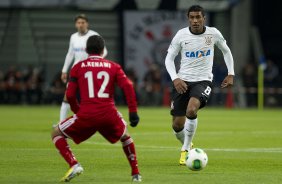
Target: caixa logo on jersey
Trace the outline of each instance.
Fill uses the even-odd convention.
[[[85,50],[85,48],[81,47],[77,47],[73,48],[73,51],[76,52],[84,52]]]
[[[190,51],[185,53],[186,57],[191,58],[197,58],[209,56],[211,54],[211,50],[209,49],[207,50],[192,51],[190,53]]]

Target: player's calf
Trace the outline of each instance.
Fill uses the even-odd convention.
[[[127,134],[124,134],[126,135],[122,136],[121,141],[123,148],[125,154],[128,160],[131,167],[132,172],[131,174],[132,176],[141,174],[139,172],[137,159],[136,155],[135,146],[132,138]]]

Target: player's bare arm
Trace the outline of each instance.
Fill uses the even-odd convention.
[[[234,80],[234,76],[232,75],[227,75],[223,81],[221,85],[221,88],[225,88],[233,86]]]
[[[178,93],[182,94],[186,92],[188,88],[188,86],[184,81],[179,78],[175,78],[177,79],[173,80],[173,83],[175,88]]]

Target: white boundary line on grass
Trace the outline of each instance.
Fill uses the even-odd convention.
[[[266,135],[268,134],[273,135],[277,134],[280,135],[281,133],[281,131],[210,131],[208,132],[197,132],[197,134],[214,135],[230,135],[241,134],[256,135],[261,134]],[[171,135],[171,137],[175,137],[174,136],[173,132],[135,132],[133,133],[130,134],[134,136],[153,135]]]
[[[262,153],[266,152],[273,153],[282,153],[282,148],[239,148],[206,148],[203,150],[209,151],[213,151],[218,152],[222,151],[223,152],[253,152]],[[180,147],[165,146],[161,146],[139,145],[137,143],[136,147],[138,148],[153,149],[163,150],[161,149],[174,150],[180,150]],[[112,146],[120,146],[120,144],[115,144],[113,145],[105,143],[100,143],[87,141],[84,143],[95,145]]]
[[[260,153],[282,153],[282,147],[280,148],[202,148],[206,151],[223,152],[233,152]],[[166,150],[172,150],[170,151],[180,150],[180,147],[166,146],[145,145],[144,145],[136,145],[137,148],[150,149],[151,151]],[[1,148],[2,151],[7,150],[11,150],[30,151],[49,150],[55,150],[55,148]],[[101,143],[97,142],[85,141],[84,143],[93,145],[110,147],[115,146],[113,147],[118,147],[122,146],[119,144]],[[72,150],[77,150],[84,151],[93,150],[93,148],[82,148],[84,147],[79,148],[79,146],[75,148]],[[106,150],[108,148],[102,148]]]

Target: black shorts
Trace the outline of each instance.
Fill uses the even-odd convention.
[[[206,105],[209,98],[211,94],[212,88],[212,83],[209,81],[201,81],[197,82],[186,82],[186,83],[188,86],[188,90],[183,94],[179,94],[173,86],[173,89],[172,94],[171,111],[171,115],[176,116],[184,116],[186,115],[187,107],[189,101],[191,97],[195,97],[195,98],[199,99],[200,103],[200,108],[202,108]]]

